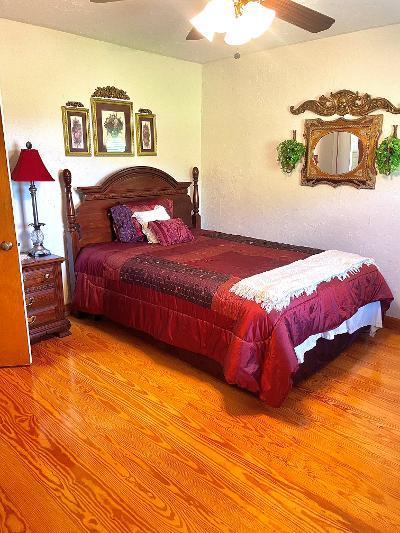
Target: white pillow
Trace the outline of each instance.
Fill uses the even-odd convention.
[[[138,221],[141,224],[142,230],[147,239],[149,243],[157,243],[159,242],[157,238],[154,233],[148,227],[148,223],[152,221],[165,220],[171,219],[164,207],[160,205],[156,205],[153,210],[147,211],[138,212],[134,212],[133,215]]]

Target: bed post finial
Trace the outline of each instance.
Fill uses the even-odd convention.
[[[201,216],[199,213],[199,191],[198,187],[199,171],[198,167],[194,167],[192,171],[193,183],[193,205],[192,224],[194,228],[201,229]]]

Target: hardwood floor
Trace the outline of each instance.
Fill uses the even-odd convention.
[[[0,370],[0,531],[45,533],[112,532],[308,532],[400,532],[400,331],[395,328],[382,330],[372,339],[362,340],[320,372],[294,389],[281,409],[271,409],[251,395],[227,385],[190,366],[129,331],[111,323],[73,320],[72,337],[45,341],[33,347],[33,367]]]

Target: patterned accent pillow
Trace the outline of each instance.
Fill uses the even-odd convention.
[[[141,212],[153,210],[158,204],[164,207],[171,218],[173,217],[173,200],[168,198],[157,198],[150,200],[144,200],[133,202],[125,204],[131,209],[132,215],[136,212]],[[147,240],[142,230],[142,226],[135,217],[134,217],[132,222],[136,231],[137,235],[142,237],[142,240]]]
[[[154,234],[161,245],[166,246],[174,244],[191,242],[194,238],[193,234],[181,218],[174,218],[164,221],[153,221],[149,222],[148,227]]]
[[[142,230],[147,239],[149,243],[155,244],[159,242],[153,231],[148,227],[149,222],[154,221],[162,221],[169,220],[170,217],[166,210],[164,206],[156,205],[154,209],[150,211],[134,212],[133,216],[141,225]]]
[[[131,210],[125,205],[121,204],[112,207],[110,211],[112,219],[114,231],[117,239],[120,242],[139,242],[144,240],[143,234],[139,235],[133,223]]]

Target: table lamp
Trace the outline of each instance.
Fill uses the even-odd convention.
[[[52,253],[43,246],[44,235],[40,228],[46,224],[39,222],[36,195],[37,189],[35,185],[35,181],[55,181],[51,176],[45,166],[37,150],[32,148],[32,143],[26,142],[26,149],[22,149],[18,161],[12,173],[12,179],[17,182],[30,182],[29,190],[31,195],[33,212],[33,223],[28,225],[33,227],[31,234],[31,238],[33,246],[28,253],[31,257],[37,257],[49,255]]]

